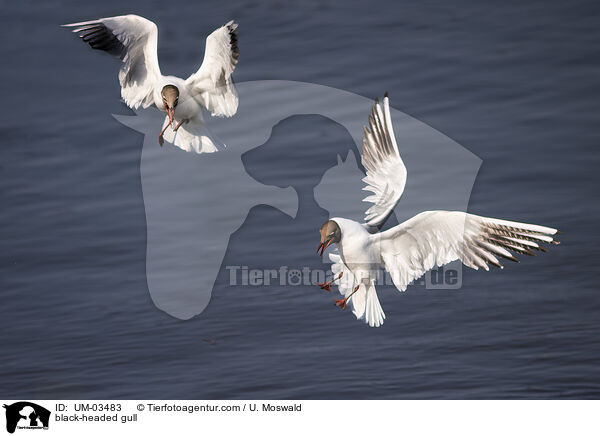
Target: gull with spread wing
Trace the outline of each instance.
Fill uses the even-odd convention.
[[[185,80],[174,76],[162,76],[158,62],[157,49],[158,30],[155,23],[138,15],[125,15],[63,25],[69,28],[94,49],[102,50],[120,59],[122,63],[119,73],[122,98],[131,109],[146,108],[153,105],[166,114],[162,131],[159,136],[159,145],[163,145],[164,139],[185,150],[199,153],[216,151],[223,146],[206,128],[202,115],[202,108],[208,110],[212,116],[231,117],[236,113],[238,106],[238,96],[231,77],[238,60],[239,52],[237,44],[237,23],[231,21],[216,30],[207,37],[203,63],[197,71]]]
[[[350,301],[355,316],[375,328],[383,324],[385,316],[376,292],[375,285],[378,271],[383,268],[389,272],[398,291],[405,291],[408,285],[431,269],[459,259],[467,267],[489,270],[489,265],[503,268],[498,258],[519,262],[512,253],[534,255],[532,250],[547,251],[542,244],[559,244],[553,237],[559,230],[547,227],[479,216],[459,211],[425,211],[394,227],[384,231],[380,230],[400,199],[406,183],[407,171],[399,153],[390,116],[389,99],[386,92],[382,105],[376,101],[364,133],[362,153],[362,163],[366,170],[365,189],[373,193],[364,200],[374,204],[366,211],[364,224],[343,218],[333,218],[324,223],[320,230],[320,244],[317,250],[321,255],[329,245],[336,244],[338,252],[329,254],[332,263],[333,280],[318,284],[321,288],[330,291],[332,284],[337,284],[343,299],[335,300],[335,304],[343,309]]]

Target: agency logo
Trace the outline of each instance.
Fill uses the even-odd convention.
[[[310,220],[313,229],[323,222],[323,216],[312,217],[303,212],[297,216],[300,205],[297,189],[304,189],[302,198],[308,199],[311,194],[320,208],[328,212],[330,218],[338,216],[362,222],[365,212],[363,176],[358,151],[362,149],[363,129],[373,105],[372,99],[331,87],[303,82],[268,80],[236,83],[240,104],[234,119],[210,118],[210,130],[228,146],[217,153],[188,153],[168,144],[161,148],[156,142],[166,115],[153,109],[135,111],[135,116],[114,115],[118,121],[144,135],[140,164],[140,173],[147,229],[146,275],[149,292],[155,305],[173,317],[189,319],[203,312],[208,305],[233,234],[243,225],[251,209],[259,205],[267,205],[280,210],[302,225]],[[426,210],[467,210],[470,195],[481,160],[456,142],[429,126],[392,107],[390,111],[397,137],[401,144],[402,158],[409,172],[408,184],[390,224],[404,221]],[[266,184],[247,172],[244,155],[268,142],[277,126],[283,121],[299,115],[319,115],[345,128],[349,137],[337,165],[325,170],[324,165],[317,165],[303,174],[316,182],[313,187],[296,185],[292,175],[286,180],[285,173],[294,173],[298,165],[292,158],[270,162],[283,177],[280,185]],[[315,153],[315,160],[334,163],[337,151],[323,147],[319,142],[306,144],[292,137],[285,139],[310,153]],[[302,283],[300,272],[279,264],[265,265],[266,270],[285,274],[287,285]],[[461,281],[443,284],[445,288],[460,288]],[[454,268],[459,279],[462,264],[445,268]]]
[[[51,412],[43,407],[31,402],[22,401],[7,405],[2,406],[6,409],[6,430],[10,433],[14,433],[16,429],[48,429]]]

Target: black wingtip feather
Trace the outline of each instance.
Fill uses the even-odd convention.
[[[79,37],[93,49],[105,51],[114,56],[121,58],[126,54],[126,48],[105,24],[98,22],[81,28],[74,31]]]
[[[236,22],[233,22],[228,26],[230,38],[231,51],[233,59],[237,62],[239,55],[238,39],[238,35],[237,31],[238,25]]]

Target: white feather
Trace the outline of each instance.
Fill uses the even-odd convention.
[[[77,34],[94,48],[104,50],[121,59],[122,63],[119,73],[119,79],[122,97],[128,106],[135,109],[141,107],[146,108],[154,103],[154,87],[161,77],[157,54],[157,41],[158,33],[157,26],[151,21],[136,15],[126,15],[63,25],[63,27],[74,27],[73,32]],[[116,41],[111,41],[113,35],[124,47],[116,47]],[[104,25],[112,35],[103,30]]]
[[[380,248],[383,264],[390,273],[398,290],[404,291],[411,282],[420,278],[424,273],[433,268],[457,260],[474,269],[482,268],[488,270],[488,264],[502,267],[497,257],[503,257],[513,261],[517,260],[509,250],[532,255],[528,248],[541,249],[539,244],[531,240],[540,236],[536,233],[543,231],[549,236],[557,233],[556,229],[517,222],[493,219],[455,211],[428,211],[421,213],[399,225],[373,236],[374,243]],[[552,243],[558,243],[550,237]]]
[[[185,81],[194,90],[194,94],[198,97],[213,116],[231,116],[236,113],[238,106],[238,96],[231,77],[237,63],[238,54],[236,40],[232,40],[232,36],[237,38],[234,33],[237,28],[238,24],[231,21],[215,31],[207,37],[204,59],[200,68]]]
[[[380,227],[387,219],[400,199],[406,183],[407,173],[405,166],[400,156],[391,120],[389,105],[389,99],[386,95],[383,100],[383,109],[378,102],[374,105],[369,121],[369,125],[365,129],[362,154],[362,163],[366,170],[366,175],[363,179],[366,185],[363,189],[374,193],[363,200],[374,204],[366,211],[365,220],[369,226]]]

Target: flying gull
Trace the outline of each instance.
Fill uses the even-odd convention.
[[[364,189],[373,193],[363,200],[374,204],[366,211],[364,224],[344,218],[333,218],[324,223],[320,229],[320,244],[317,250],[321,255],[329,245],[336,244],[338,252],[329,254],[332,263],[333,280],[318,284],[321,288],[330,291],[332,284],[337,284],[343,299],[335,300],[335,304],[342,309],[351,301],[354,315],[374,327],[382,326],[385,318],[375,287],[378,272],[382,268],[389,272],[398,291],[404,291],[410,283],[424,275],[430,269],[458,260],[468,267],[489,270],[489,265],[503,268],[498,258],[519,262],[513,253],[534,255],[532,250],[547,251],[541,244],[559,244],[553,237],[559,232],[555,229],[542,226],[479,216],[459,211],[425,211],[394,227],[384,231],[380,230],[399,201],[406,183],[407,171],[399,153],[390,116],[389,99],[386,92],[382,105],[376,101],[364,133],[362,160],[366,173]]]
[[[131,109],[145,108],[154,105],[166,115],[158,140],[160,145],[166,140],[187,151],[213,153],[223,146],[208,130],[203,121],[202,108],[208,110],[212,116],[231,117],[236,113],[238,106],[238,96],[231,77],[238,60],[239,52],[237,44],[237,23],[231,21],[216,30],[207,37],[203,63],[197,71],[186,79],[173,76],[163,76],[158,63],[157,48],[158,29],[155,23],[138,15],[125,15],[63,25],[69,28],[94,49],[102,50],[120,59],[122,63],[119,73],[122,98]]]

